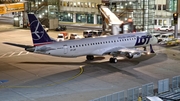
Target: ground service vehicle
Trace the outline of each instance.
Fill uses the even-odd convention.
[[[174,26],[162,26],[156,29],[159,31],[173,31],[174,30]]]
[[[101,36],[102,32],[102,30],[94,30],[92,31],[93,35],[94,36]]]
[[[68,39],[68,33],[66,32],[60,32],[60,34],[58,34],[57,39],[57,41],[65,41],[63,40]]]
[[[65,31],[66,30],[66,26],[62,25],[60,25],[54,30],[57,31]]]
[[[70,36],[70,39],[79,39],[81,37],[76,34],[77,33],[72,33]]]
[[[84,30],[83,33],[84,38],[92,37],[93,35],[93,31],[91,30]]]
[[[174,37],[174,33],[167,33],[165,34],[161,34],[159,40],[163,41],[161,42],[166,42],[172,40]]]
[[[166,45],[168,46],[179,45],[180,44],[180,40],[175,38],[174,39],[167,41]]]
[[[64,35],[62,34],[58,34],[57,39],[57,41],[64,41]]]
[[[63,34],[64,38],[64,39],[68,39],[68,33],[66,32],[60,32],[60,34]]]

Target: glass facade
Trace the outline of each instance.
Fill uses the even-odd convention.
[[[96,4],[97,6],[97,3],[89,1],[88,2],[82,1],[84,2],[76,1],[60,1],[60,6],[71,7],[75,7],[88,8],[97,8]]]
[[[137,0],[139,1],[125,0],[127,1],[122,1],[110,2],[110,6],[111,10],[115,12],[115,13],[119,18],[121,20],[125,22],[128,22],[128,19],[132,19],[133,20],[133,24],[136,26],[136,30],[139,31],[149,31],[151,32],[154,28],[154,18],[155,12],[154,8],[155,4],[155,0]],[[160,7],[162,6],[158,7],[158,8],[162,8]]]
[[[73,13],[64,12],[60,12],[59,17],[59,21],[73,22]]]
[[[81,23],[97,24],[99,24],[102,22],[98,20],[102,20],[96,16],[99,14],[97,6],[97,4],[100,4],[101,2],[101,0],[73,0],[69,1],[65,0],[60,0],[59,4],[60,12],[70,12],[74,14],[73,19],[73,21],[71,20],[72,22],[76,23],[74,22]],[[61,16],[62,18],[62,15]]]
[[[94,18],[93,14],[87,14],[87,23],[89,23],[93,24],[94,22]]]
[[[76,22],[81,23],[87,23],[87,16],[88,15],[84,14],[77,13],[76,16]]]
[[[102,19],[101,15],[97,15],[97,24],[102,24]]]
[[[101,18],[98,18],[101,16],[95,16],[100,13],[98,13],[97,4],[101,3],[101,0],[92,1],[84,0],[78,0],[80,1],[74,0],[70,1],[62,0],[28,0],[29,6],[29,8],[28,6],[30,12],[34,12],[38,17],[39,18],[43,20],[46,18],[51,19],[58,18],[59,22],[60,21],[79,23],[100,24],[101,22]]]
[[[172,12],[176,12],[177,10],[177,0],[166,0],[167,8],[168,11]]]
[[[88,23],[93,24],[94,23],[94,19],[93,14],[86,14],[76,13],[76,22],[81,23]]]

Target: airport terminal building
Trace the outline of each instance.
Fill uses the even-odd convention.
[[[152,30],[156,27],[166,25],[173,25],[172,13],[176,11],[177,9],[177,0],[29,0],[25,1],[21,0],[0,0],[0,3],[4,4],[4,3],[8,4],[9,3],[24,2],[25,4],[25,12],[34,12],[38,17],[42,23],[53,28],[58,26],[54,23],[59,22],[81,23],[94,24],[102,24],[102,18],[100,12],[98,11],[97,4],[102,4],[108,6],[112,12],[113,12],[118,16],[121,21],[127,22],[129,18],[130,19],[134,22],[133,23],[138,31],[145,30]],[[24,16],[23,24],[27,24],[27,17],[25,13]],[[56,25],[56,26],[52,26],[52,25]]]
[[[52,19],[58,19],[58,21],[63,22],[81,23],[96,24],[101,24],[101,17],[99,13],[98,14],[97,4],[101,4],[101,0],[29,0],[28,3],[27,7],[29,12],[35,12],[40,19],[45,20],[45,18]]]
[[[46,22],[44,18],[53,19],[58,19],[58,21],[63,22],[81,23],[96,24],[102,24],[102,21],[100,13],[98,11],[97,4],[102,4],[109,6],[110,10],[112,10],[121,20],[126,22],[128,19],[132,19],[134,24],[137,26],[137,29],[146,30],[150,30],[154,28],[153,26],[154,22],[154,8],[155,0],[125,0],[127,1],[121,0],[29,0],[28,3],[28,7],[30,12],[35,12],[42,21]]]

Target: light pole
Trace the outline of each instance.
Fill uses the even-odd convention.
[[[178,29],[178,13],[173,13],[174,27],[175,25],[174,33],[174,37],[177,38],[178,36],[177,37]]]

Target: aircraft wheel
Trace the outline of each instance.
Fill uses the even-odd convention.
[[[88,60],[94,60],[94,56],[92,55],[87,55],[86,58]]]
[[[110,58],[109,61],[111,63],[117,63],[117,58]]]

